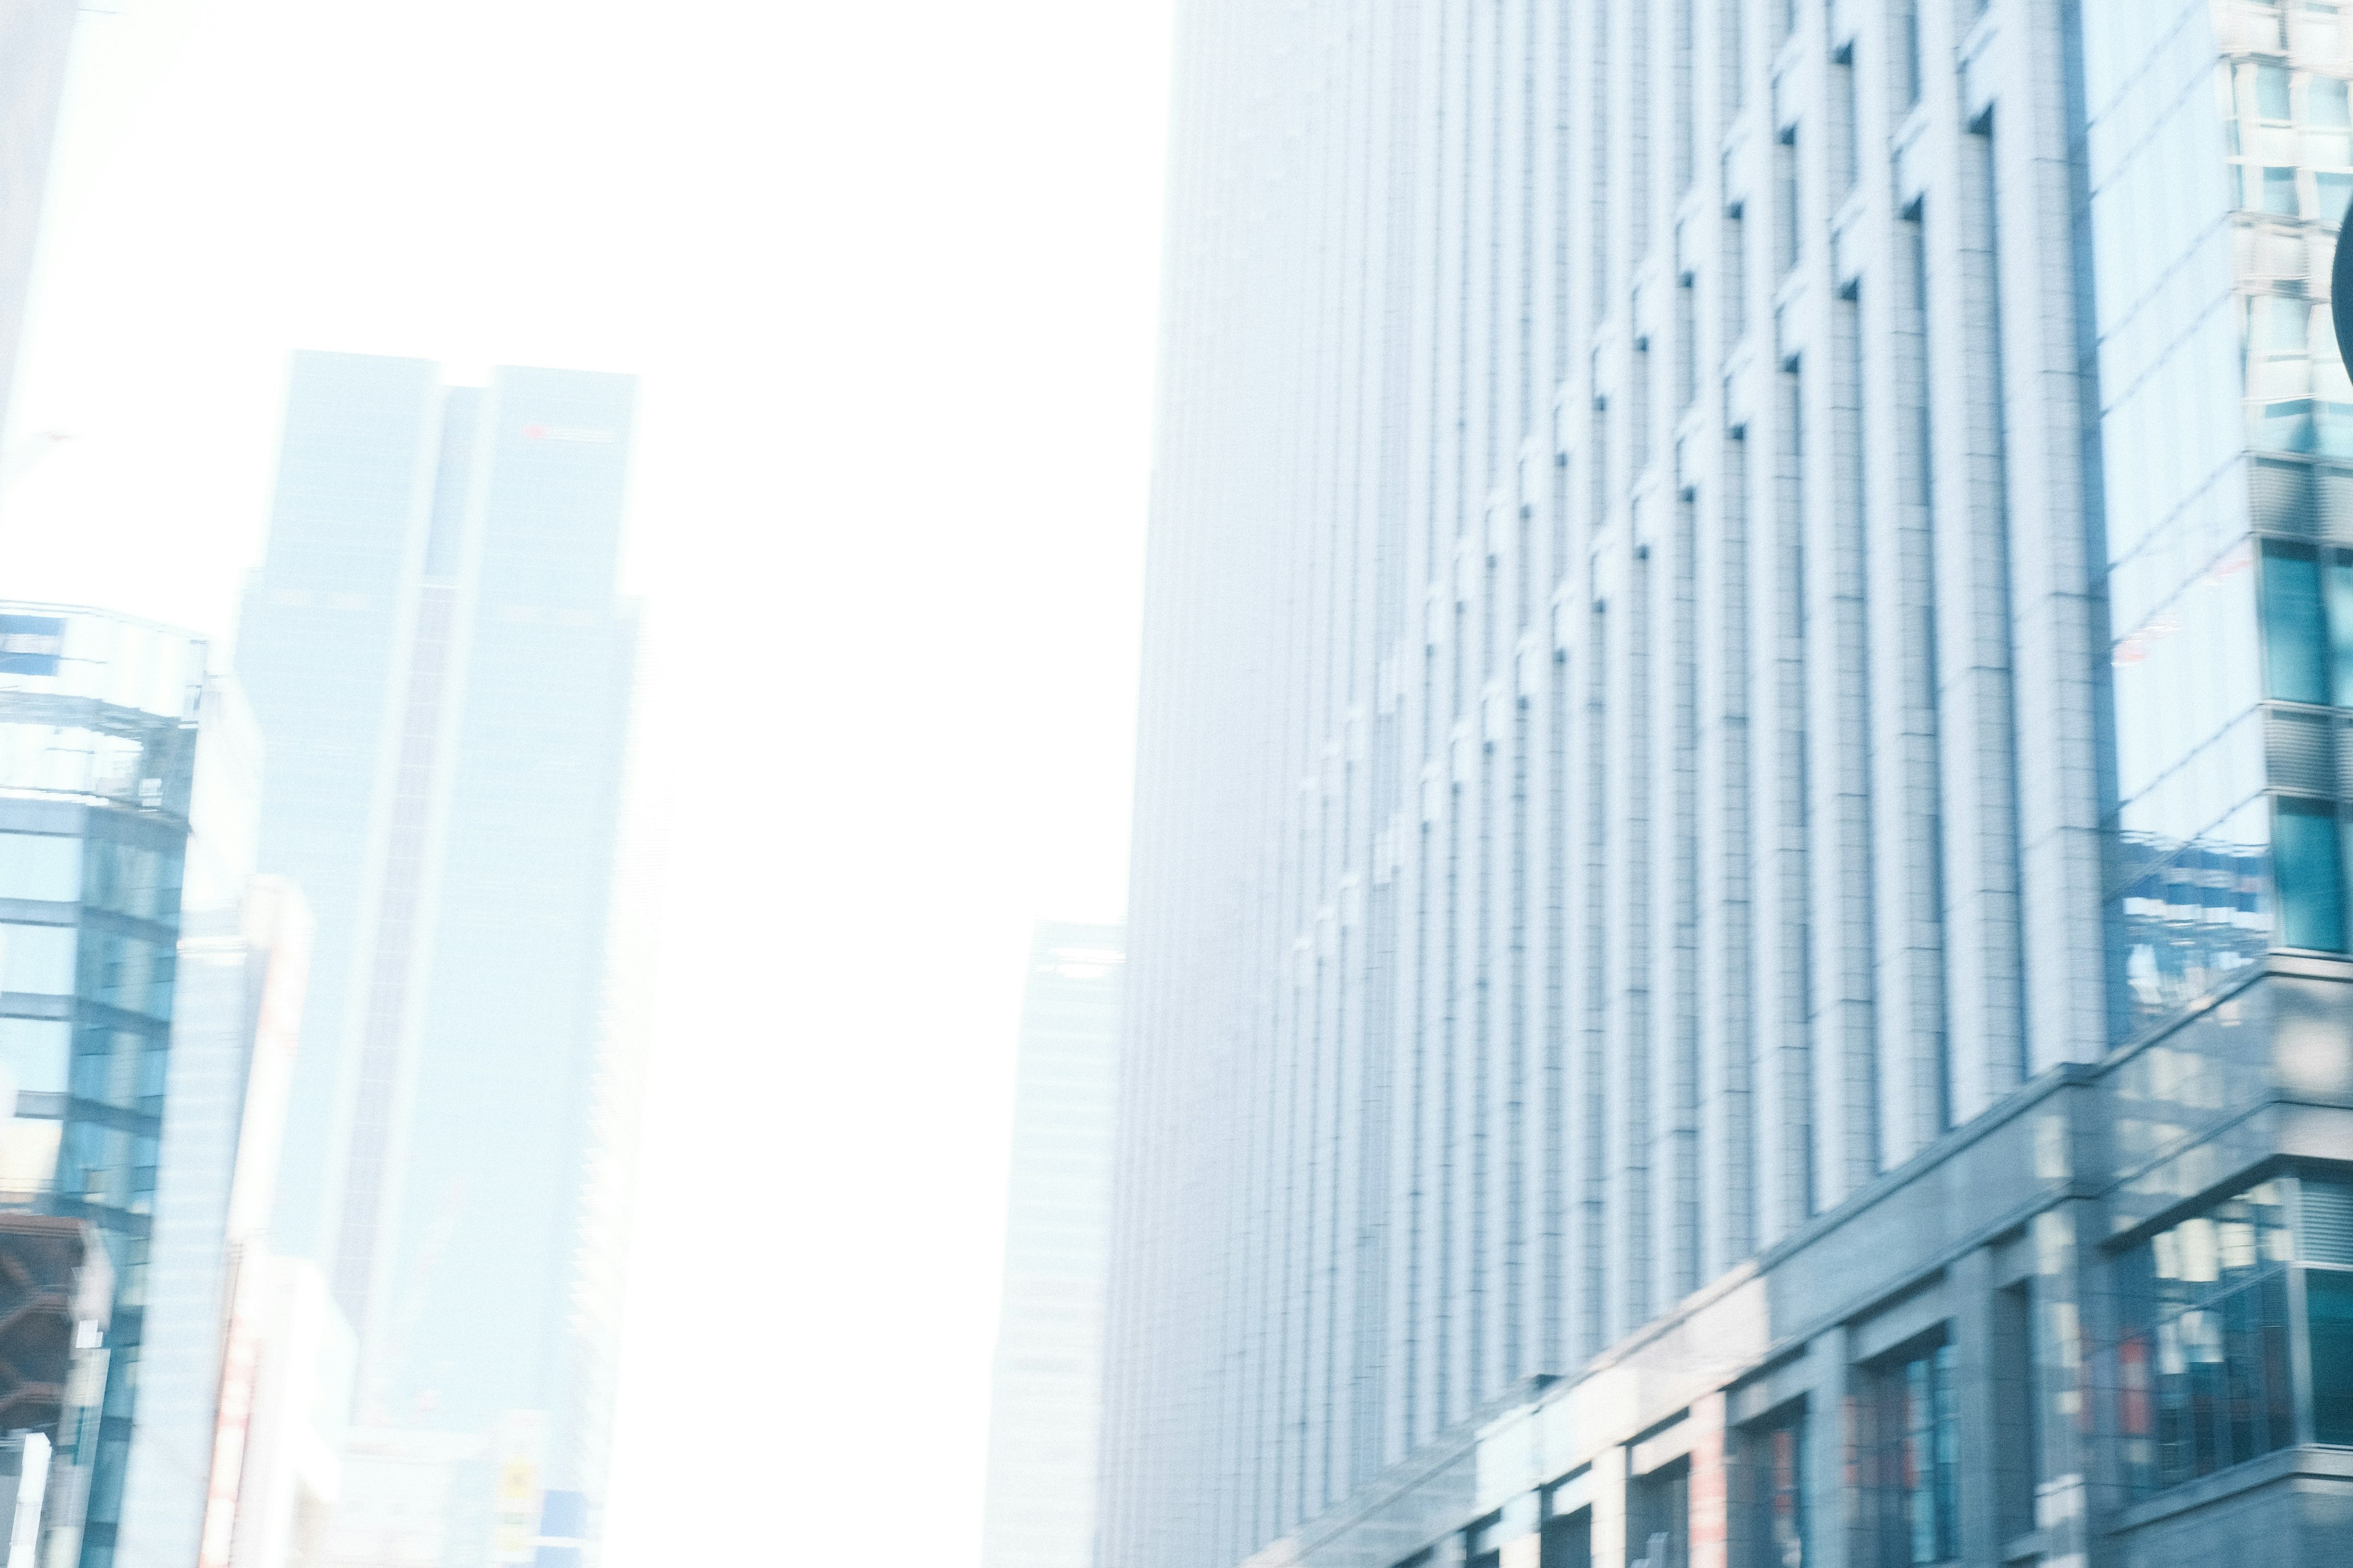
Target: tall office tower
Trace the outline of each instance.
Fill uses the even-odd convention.
[[[69,46],[80,9],[78,0],[0,0],[0,434],[4,432],[35,258],[37,238],[65,82]]]
[[[241,998],[224,1003],[207,973],[183,978],[178,952],[185,937],[204,971],[203,938],[240,897],[249,866],[256,739],[233,687],[206,676],[206,644],[180,632],[100,611],[7,604],[0,609],[0,1079],[12,1115],[0,1125],[0,1205],[82,1220],[102,1239],[117,1288],[105,1348],[105,1398],[89,1457],[88,1512],[78,1561],[87,1568],[133,1561],[130,1538],[157,1521],[129,1516],[125,1500],[148,1494],[141,1477],[184,1471],[179,1504],[200,1509],[217,1334],[218,1258],[201,1259],[202,1150],[189,1146],[191,1077],[175,1046],[189,1040],[192,1063],[210,1055],[213,1034],[237,1035],[248,1020]],[[77,1561],[44,1551],[46,1564]]]
[[[152,1210],[139,1380],[141,1415],[122,1493],[114,1568],[213,1568],[202,1551],[219,1461],[219,1420],[242,1404],[236,1306],[253,1272],[266,1266],[261,1246],[271,1171],[285,1114],[285,1086],[299,1027],[308,955],[309,915],[299,890],[280,880],[251,878],[253,780],[236,781],[243,819],[227,878],[201,849],[216,833],[193,844],[181,925],[156,1194]]]
[[[1116,925],[1041,923],[1035,931],[1019,1039],[1003,1297],[994,1369],[982,1568],[1092,1568],[1103,1342],[1103,1302],[1110,1214],[1112,1131],[1124,964],[1124,929]]]
[[[276,1250],[321,1263],[358,1339],[358,1425],[328,1556],[339,1563],[526,1562],[546,1493],[598,1493],[607,1436],[617,1256],[628,1211],[602,1189],[621,1179],[628,1108],[607,1103],[627,1041],[609,1024],[608,911],[634,658],[634,613],[614,597],[635,382],[618,375],[501,368],[484,387],[444,387],[431,363],[308,353],[295,357],[268,553],[247,598],[237,653],[269,752],[260,860],[303,887],[317,914],[313,970],[281,1168]],[[375,1557],[385,1513],[432,1516],[430,1540]]]
[[[2339,805],[2353,784],[2353,395],[2323,323],[2333,222],[2353,191],[2350,26],[2330,0],[1188,0],[1181,22],[1161,443],[1151,552],[1106,1413],[1103,1563],[1132,1568],[1515,1563],[1793,1568],[2353,1558],[2353,1011]]]

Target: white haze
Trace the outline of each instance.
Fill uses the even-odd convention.
[[[655,603],[645,742],[667,799],[657,1024],[608,1565],[796,1561],[970,1562],[976,1554],[988,1344],[994,1326],[1011,1045],[1029,921],[1118,914],[1122,905],[1168,26],[1168,1],[649,5],[581,0],[127,0],[84,16],[26,360],[0,474],[0,595],[100,602],[226,635],[263,532],[287,353],[311,347],[433,356],[462,376],[501,362],[637,371],[645,378],[626,587]]]

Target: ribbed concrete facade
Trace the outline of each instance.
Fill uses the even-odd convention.
[[[2109,1281],[2183,1202],[2228,1197],[2290,1157],[2353,1158],[2353,1122],[2295,1122],[2218,1155],[2208,1139],[2257,1105],[2353,1102],[2343,1051],[2287,1089],[2256,1044],[2200,1100],[2151,1066],[2227,1050],[2198,1010],[2239,986],[2249,1020],[2287,1005],[2347,1017],[2341,961],[2278,957],[2270,885],[2232,897],[2253,942],[2131,1003],[2139,905],[2116,869],[2161,837],[2119,803],[2111,575],[2148,566],[2111,555],[2107,466],[2132,391],[2235,374],[2230,363],[2143,350],[2111,407],[2103,324],[2139,300],[2094,298],[2178,222],[2231,252],[2242,222],[2219,191],[2237,5],[2142,0],[1189,0],[1180,20],[1161,440],[1149,581],[1099,1564],[1105,1568],[1483,1562],[1828,1564],[2102,1557],[2139,1483],[2063,1412],[2120,1422],[2137,1321]],[[2247,544],[2249,460],[2231,392],[2206,393],[2227,432],[2197,507],[2137,492],[2129,531],[2200,582]],[[1956,1454],[1957,1492],[1856,1482],[1909,1419]],[[2157,93],[2206,118],[2143,157]],[[2183,331],[2202,274],[2159,269]],[[2160,1136],[2116,1107],[2182,1100]],[[2202,817],[2164,842],[2217,856]],[[1780,1482],[1803,1543],[1774,1545]],[[2267,810],[2261,760],[2233,810]],[[2168,404],[2177,447],[2210,438]],[[2268,826],[2232,840],[2264,868]]]

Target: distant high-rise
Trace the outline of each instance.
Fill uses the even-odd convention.
[[[1124,952],[1124,928],[1114,925],[1042,923],[1035,932],[1019,1042],[1002,1310],[995,1362],[982,1568],[1091,1568],[1092,1551],[1104,1280],[1110,1215],[1112,1129]]]
[[[1160,435],[1150,551],[1108,1352],[1101,1568],[1899,1568],[2353,1560],[2353,395],[2323,300],[2353,183],[2353,6],[2313,0],[1184,0],[1180,18]]]
[[[431,363],[306,353],[295,358],[268,552],[246,599],[237,655],[269,752],[259,859],[303,886],[318,915],[313,973],[282,1169],[276,1249],[320,1262],[358,1337],[356,1422],[370,1434],[346,1467],[346,1491],[367,1497],[410,1476],[448,1500],[441,1563],[475,1565],[536,1516],[543,1491],[600,1492],[607,1436],[617,1252],[628,1207],[595,1189],[618,1169],[607,1155],[628,1114],[603,1104],[620,1050],[607,1004],[608,914],[635,659],[635,616],[614,594],[636,384],[624,375],[505,368],[481,387],[445,387]],[[532,1520],[493,1515],[492,1469],[520,1464]],[[373,1474],[365,1455],[427,1451],[430,1465],[388,1459]]]

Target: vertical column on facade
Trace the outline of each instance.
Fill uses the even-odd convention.
[[[1776,297],[1798,258],[1799,226],[1798,170],[1799,127],[1778,119],[1769,63],[1782,31],[1772,0],[1752,0],[1753,49],[1746,89],[1754,130],[1746,145],[1752,187],[1744,207],[1750,343],[1747,437],[1743,449],[1750,467],[1749,690],[1753,839],[1755,1124],[1758,1131],[1757,1242],[1767,1246],[1801,1224],[1812,1208],[1808,847],[1805,750],[1807,725],[1804,619],[1804,435],[1799,363],[1782,342]]]
[[[1996,178],[2004,389],[2010,431],[2013,651],[2016,680],[2021,922],[2024,949],[2032,958],[2026,983],[2028,1073],[2062,1062],[2096,1060],[2105,1045],[2105,962],[2100,910],[2101,860],[2097,676],[2105,638],[2099,565],[2090,559],[2091,424],[2096,414],[2089,357],[2078,324],[2073,64],[2078,47],[2074,6],[2059,0],[2017,0],[1991,47],[2001,52],[2004,81],[2016,84],[2000,103],[1992,134]]]
[[[1877,677],[1872,686],[1871,748],[1877,1008],[1880,1039],[1877,1164],[1893,1167],[1944,1130],[1945,989],[1939,885],[1939,758],[1935,658],[1937,639],[1933,538],[1928,503],[1927,414],[1919,226],[1898,214],[1885,150],[1913,100],[1908,38],[1900,35],[1900,7],[1884,4],[1866,8],[1854,44],[1860,145],[1868,150],[1859,232],[1870,260],[1859,303],[1863,344],[1863,428],[1870,663]]]
[[[1696,299],[1680,246],[1681,200],[1692,183],[1695,135],[1694,0],[1652,0],[1649,104],[1653,156],[1650,161],[1651,216],[1634,311],[1638,342],[1646,343],[1650,462],[1640,484],[1646,511],[1635,540],[1651,559],[1651,688],[1643,701],[1651,735],[1650,796],[1656,832],[1651,870],[1651,1010],[1648,1171],[1651,1186],[1646,1299],[1654,1313],[1696,1289],[1698,1072],[1696,555],[1695,478],[1678,437],[1696,390]]]
[[[1397,510],[1392,482],[1401,356],[1394,338],[1394,290],[1403,268],[1396,239],[1399,223],[1396,137],[1409,119],[1409,100],[1396,89],[1401,7],[1358,6],[1363,41],[1356,87],[1356,140],[1361,149],[1357,233],[1363,268],[1357,305],[1361,365],[1355,431],[1357,513],[1364,538],[1357,573],[1360,616],[1352,753],[1360,779],[1355,870],[1362,901],[1361,968],[1354,1035],[1362,1089],[1355,1110],[1359,1153],[1353,1208],[1354,1277],[1347,1320],[1349,1418],[1344,1472],[1347,1486],[1359,1485],[1378,1470],[1387,1416],[1385,1336],[1392,1266],[1393,1100],[1397,951],[1394,855],[1398,776],[1394,692],[1384,674],[1402,630]]]
[[[1610,687],[1607,748],[1610,773],[1609,900],[1622,933],[1612,952],[1604,1086],[1608,1107],[1608,1267],[1610,1272],[1609,1336],[1619,1338],[1651,1316],[1651,1073],[1654,949],[1652,857],[1655,851],[1652,758],[1653,561],[1623,542],[1642,519],[1624,519],[1609,556],[1615,580],[1609,590]],[[1640,410],[1628,409],[1620,423],[1630,423]]]
[[[1419,237],[1423,251],[1413,308],[1418,335],[1415,440],[1420,448],[1412,474],[1415,602],[1422,622],[1416,641],[1420,645],[1419,748],[1414,759],[1419,784],[1421,897],[1416,918],[1419,977],[1416,1087],[1419,1251],[1412,1353],[1416,1377],[1413,1442],[1424,1440],[1446,1423],[1451,1170],[1444,1159],[1451,1097],[1449,1079],[1452,865],[1446,851],[1451,825],[1447,752],[1452,714],[1451,588],[1442,603],[1432,588],[1451,565],[1451,530],[1441,526],[1455,453],[1448,365],[1454,335],[1448,330],[1446,303],[1459,286],[1459,271],[1443,243],[1451,223],[1460,220],[1453,185],[1460,176],[1447,140],[1461,118],[1453,97],[1452,55],[1459,27],[1448,6],[1431,4],[1424,11],[1422,149],[1425,216]]]
[[[1752,925],[1748,815],[1747,479],[1746,440],[1719,437],[1732,425],[1725,370],[1742,338],[1746,317],[1744,228],[1721,149],[1742,100],[1742,0],[1715,0],[1694,42],[1704,114],[1695,172],[1702,194],[1695,228],[1683,239],[1697,295],[1698,396],[1714,454],[1700,476],[1695,544],[1697,767],[1700,810],[1695,830],[1700,1069],[1699,1184],[1703,1195],[1700,1277],[1712,1278],[1753,1250],[1754,1155],[1749,1133]]]
[[[1864,594],[1867,568],[1862,510],[1861,346],[1857,300],[1834,270],[1830,219],[1852,188],[1852,68],[1810,50],[1806,68],[1817,73],[1816,116],[1799,143],[1800,263],[1808,289],[1785,308],[1806,313],[1799,329],[1808,346],[1805,392],[1805,627],[1809,711],[1807,775],[1811,870],[1811,978],[1817,1205],[1831,1207],[1874,1173],[1877,1026],[1873,974],[1873,857],[1869,763],[1871,685]]]
[[[1731,1436],[1727,1428],[1728,1396],[1719,1390],[1694,1400],[1688,1416],[1692,1428],[1688,1499],[1688,1568],[1734,1568],[1732,1532]]]
[[[1522,584],[1526,566],[1515,453],[1525,432],[1524,384],[1527,358],[1526,249],[1531,221],[1525,170],[1533,153],[1525,132],[1528,113],[1527,0],[1501,0],[1495,13],[1493,118],[1497,150],[1492,179],[1495,209],[1493,414],[1488,446],[1485,550],[1490,596],[1482,718],[1491,766],[1491,844],[1488,1119],[1493,1147],[1488,1205],[1501,1269],[1490,1287],[1488,1387],[1501,1390],[1523,1374],[1527,1349],[1524,1331],[1528,1288],[1536,1261],[1530,1254],[1524,1173],[1527,1150],[1524,1101],[1530,1047],[1524,1007],[1528,897],[1525,877],[1528,730],[1514,690],[1515,648],[1523,626]]]
[[[1461,635],[1453,756],[1456,806],[1461,817],[1454,1050],[1459,1113],[1455,1127],[1462,1153],[1457,1210],[1460,1233],[1454,1384],[1456,1414],[1476,1407],[1488,1391],[1496,1279],[1504,1267],[1491,1205],[1497,1156],[1491,1095],[1493,951],[1489,938],[1494,895],[1493,779],[1496,759],[1482,739],[1482,704],[1494,619],[1484,529],[1494,410],[1496,286],[1494,171],[1498,150],[1494,110],[1496,13],[1492,4],[1461,10],[1461,225],[1457,235],[1461,269],[1459,312],[1461,449],[1452,494],[1453,587]]]
[[[1947,991],[1947,1112],[1956,1123],[1973,1117],[2019,1081],[2024,1047],[2024,958],[2019,938],[2019,850],[2010,648],[2009,494],[2001,384],[2000,296],[1997,274],[1994,174],[1989,137],[1970,131],[1958,66],[1958,46],[1974,11],[1964,0],[1929,0],[1919,11],[1926,130],[1915,149],[1925,167],[1922,211],[1928,387],[1935,580],[1938,585],[1936,704],[1943,738],[1939,773]]]
[[[1564,272],[1561,129],[1566,121],[1562,8],[1515,0],[1523,89],[1524,183],[1527,217],[1521,237],[1524,353],[1519,383],[1521,439],[1515,487],[1519,560],[1512,686],[1523,765],[1519,799],[1516,1026],[1521,1043],[1519,1199],[1527,1259],[1518,1328],[1522,1374],[1559,1373],[1561,1247],[1559,1077],[1563,1065],[1555,955],[1561,942],[1556,851],[1559,710],[1555,701],[1550,595],[1559,575],[1554,511],[1555,447],[1554,391],[1562,369],[1556,350]]]
[[[1431,126],[1430,82],[1436,33],[1436,5],[1403,0],[1387,22],[1389,43],[1386,249],[1384,402],[1381,443],[1387,616],[1395,628],[1382,678],[1381,702],[1389,714],[1396,795],[1384,850],[1397,928],[1386,1031],[1391,1049],[1386,1300],[1381,1342],[1382,1422],[1377,1457],[1384,1466],[1409,1452],[1422,1432],[1420,1336],[1426,1271],[1423,1036],[1428,895],[1421,772],[1427,752],[1427,653],[1421,590],[1428,572],[1424,527],[1429,465],[1429,335],[1422,303],[1429,298]]]
[[[1466,714],[1475,701],[1475,651],[1468,644],[1470,610],[1461,580],[1469,434],[1472,176],[1471,50],[1467,39],[1481,7],[1461,7],[1447,12],[1440,56],[1437,310],[1438,462],[1430,521],[1432,611],[1441,624],[1441,729],[1432,732],[1439,771],[1444,894],[1439,918],[1438,1030],[1443,1119],[1437,1134],[1440,1179],[1437,1338],[1433,1415],[1440,1427],[1458,1420],[1467,1406],[1472,1372],[1477,1141],[1475,1116],[1475,1016],[1471,977],[1478,949],[1475,838],[1479,818],[1473,761],[1467,753]]]
[[[1360,266],[1353,215],[1357,138],[1353,125],[1356,39],[1345,0],[1328,0],[1315,8],[1313,47],[1327,85],[1324,108],[1312,120],[1313,177],[1320,188],[1316,241],[1324,295],[1314,314],[1325,335],[1312,359],[1310,393],[1322,405],[1314,425],[1321,496],[1313,523],[1325,590],[1314,663],[1309,666],[1313,784],[1302,783],[1317,813],[1313,873],[1303,890],[1301,927],[1315,976],[1310,1021],[1312,1104],[1303,1233],[1307,1242],[1300,1368],[1299,1519],[1318,1515],[1334,1498],[1335,1459],[1346,1414],[1335,1341],[1349,1283],[1343,1239],[1354,1175],[1353,1106],[1358,1090],[1348,1045],[1347,971],[1352,946],[1345,878],[1353,858],[1348,702],[1354,674],[1355,557],[1359,535],[1351,484],[1349,433],[1360,368],[1352,351],[1352,306]]]
[[[1862,1449],[1862,1390],[1861,1373],[1852,1363],[1852,1334],[1841,1325],[1815,1335],[1807,1350],[1805,1440],[1801,1458],[1806,1568],[1878,1568],[1879,1556],[1868,1532],[1867,1457]]]
[[[1655,1312],[1697,1289],[1698,1173],[1697,1169],[1698,1067],[1697,838],[1696,525],[1694,502],[1676,487],[1651,492],[1661,517],[1650,552],[1651,689],[1642,701],[1652,731],[1651,809],[1656,814],[1651,892],[1654,989],[1650,1121],[1652,1137],[1645,1163],[1651,1186],[1651,1282],[1648,1298]]]
[[[1625,927],[1613,986],[1609,1088],[1610,1120],[1609,1267],[1613,1338],[1645,1321],[1655,1309],[1652,1289],[1651,1058],[1659,961],[1651,919],[1656,825],[1651,792],[1654,717],[1648,705],[1654,644],[1650,563],[1639,545],[1658,497],[1645,493],[1657,429],[1652,355],[1637,317],[1637,285],[1652,238],[1654,135],[1651,116],[1657,80],[1652,24],[1657,0],[1617,0],[1624,49],[1612,79],[1619,135],[1613,179],[1623,193],[1611,257],[1609,351],[1616,383],[1608,416],[1611,456],[1604,525],[1618,579],[1611,588],[1614,636],[1611,740],[1616,798],[1611,843],[1613,903]]]
[[[1606,430],[1595,371],[1594,331],[1606,307],[1612,96],[1609,78],[1615,58],[1610,6],[1596,4],[1569,8],[1566,69],[1574,72],[1565,111],[1570,130],[1566,141],[1569,289],[1558,438],[1567,466],[1559,475],[1563,583],[1556,596],[1564,714],[1563,795],[1564,1144],[1568,1363],[1574,1366],[1594,1354],[1605,1341],[1602,1288],[1604,1171],[1602,1067],[1606,1053],[1607,956],[1611,937],[1604,878],[1607,829],[1603,730],[1606,714],[1606,620],[1591,574],[1591,542],[1603,513]]]
[[[1752,562],[1752,740],[1755,759],[1756,878],[1760,898],[1756,977],[1761,1244],[1767,1245],[1800,1226],[1813,1208],[1812,1068],[1810,1026],[1810,899],[1806,794],[1807,693],[1804,622],[1804,525],[1800,374],[1793,361],[1786,369],[1767,372],[1746,447],[1760,476],[1761,503],[1753,514],[1770,534]]]
[[[1336,437],[1345,394],[1337,357],[1345,274],[1340,264],[1345,174],[1339,158],[1343,129],[1329,108],[1303,104],[1302,168],[1307,184],[1296,219],[1314,261],[1303,279],[1300,379],[1300,576],[1311,595],[1296,660],[1297,695],[1289,722],[1297,745],[1298,873],[1292,886],[1291,930],[1300,1002],[1293,1035],[1300,1104],[1293,1116],[1295,1161],[1290,1181],[1293,1214],[1287,1267],[1294,1276],[1287,1386],[1291,1500],[1286,1526],[1310,1517],[1321,1508],[1330,1409],[1326,1327],[1334,1282],[1332,1204],[1340,1151],[1335,1137],[1338,1068],[1332,998],[1336,963],[1332,860],[1339,823],[1336,772],[1338,716],[1332,698],[1341,658],[1344,594]],[[1301,16],[1301,46],[1334,82],[1339,69],[1329,0]]]
[[[1629,1452],[1623,1447],[1611,1447],[1596,1455],[1590,1462],[1590,1561],[1598,1568],[1611,1567],[1632,1561],[1630,1549],[1627,1491],[1629,1480]]]
[[[1751,1100],[1751,970],[1754,939],[1748,803],[1752,765],[1748,742],[1747,442],[1736,436],[1721,440],[1715,483],[1700,494],[1700,520],[1707,542],[1698,552],[1695,612],[1702,633],[1696,676],[1700,725],[1696,760],[1702,808],[1696,826],[1698,947],[1704,964],[1698,1024],[1702,1081],[1699,1182],[1705,1197],[1699,1243],[1702,1278],[1712,1278],[1754,1250],[1755,1159]]]
[[[2090,1562],[2121,1501],[2119,1479],[2100,1452],[2102,1431],[2110,1406],[2094,1401],[2094,1359],[2087,1336],[2105,1322],[2105,1303],[2089,1300],[2090,1282],[2113,1277],[2112,1259],[2101,1256],[2101,1217],[2094,1202],[2072,1199],[2035,1215],[2027,1237],[2032,1252],[2030,1396],[2036,1437],[2035,1524],[2043,1536],[2045,1562]]]
[[[1610,1054],[1612,952],[1624,938],[1611,904],[1609,846],[1613,796],[1609,739],[1612,642],[1609,609],[1598,579],[1586,587],[1581,604],[1583,671],[1576,682],[1582,698],[1573,766],[1577,785],[1577,973],[1579,1030],[1570,1079],[1576,1143],[1577,1205],[1571,1215],[1577,1239],[1578,1360],[1590,1358],[1609,1342],[1611,1319],[1607,1297],[1609,1231],[1609,1068]]]

